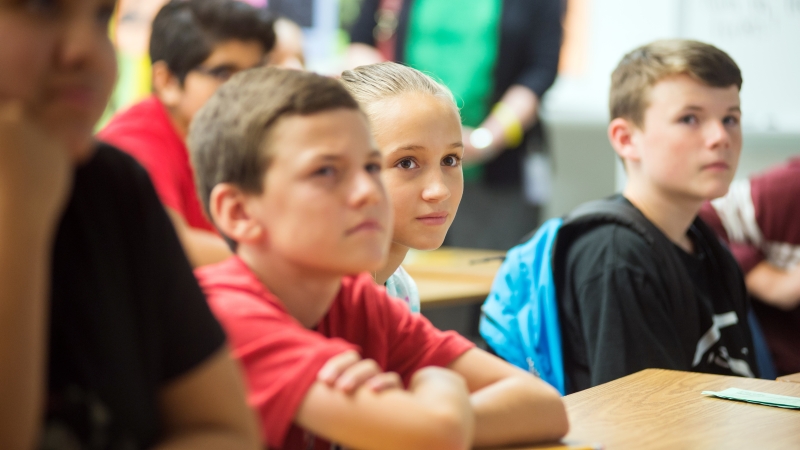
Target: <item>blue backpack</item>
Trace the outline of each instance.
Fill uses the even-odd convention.
[[[490,294],[482,307],[479,331],[486,342],[501,358],[540,377],[558,390],[562,395],[566,394],[561,345],[561,337],[551,255],[557,234],[563,223],[562,218],[553,218],[544,223],[530,240],[511,249],[494,279]]]
[[[676,327],[687,326],[697,320],[695,309],[688,304],[695,301],[694,287],[679,259],[675,257],[671,242],[635,208],[618,197],[583,204],[563,218],[550,219],[539,228],[532,237],[509,251],[493,282],[491,291],[483,305],[479,328],[481,335],[493,351],[510,363],[538,376],[565,395],[566,389],[555,277],[565,264],[566,250],[575,239],[593,227],[607,223],[614,223],[628,227],[644,237],[658,255],[663,255],[663,274],[671,291],[669,295],[685,305],[676,309],[680,315],[675,317]],[[728,263],[729,267],[724,276],[739,276],[737,266],[728,253],[726,258],[720,251],[727,253],[719,243],[715,252]],[[694,223],[711,242],[718,242],[712,231],[699,220]],[[758,329],[752,329],[757,354],[762,353],[758,347],[765,347]],[[764,374],[767,365],[759,360],[759,367]],[[684,344],[693,347],[694,342],[689,341]],[[729,279],[728,283],[736,283],[735,279]],[[691,336],[691,332],[684,332],[684,336]]]

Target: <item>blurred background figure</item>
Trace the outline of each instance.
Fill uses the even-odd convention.
[[[152,30],[152,24],[157,12],[170,0],[120,0],[110,27],[110,35],[117,51],[119,75],[115,90],[101,123],[101,128],[117,112],[151,95],[152,91],[152,65],[148,53],[148,47]],[[237,0],[250,5],[257,9],[268,9],[279,19],[274,26],[278,41],[267,63],[300,69],[306,67],[304,29],[313,29],[313,0],[282,1],[252,0]],[[326,23],[339,20],[337,16],[321,18]]]
[[[753,301],[753,309],[760,323],[779,375],[800,372],[800,156],[796,156],[787,162],[747,179],[735,181],[731,186],[728,194],[705,205],[701,211],[701,216],[727,242],[744,273],[748,291],[757,301]]]
[[[538,224],[537,209],[533,203],[544,200],[536,188],[534,173],[542,172],[544,139],[538,116],[541,98],[556,78],[562,34],[562,18],[565,8],[564,0],[467,0],[456,2],[429,0],[364,0],[351,31],[351,44],[348,50],[348,64],[352,66],[372,63],[391,58],[433,75],[452,90],[461,108],[463,129],[465,190],[461,208],[447,237],[446,244],[464,247],[508,249]]]
[[[303,32],[299,25],[289,19],[281,17],[275,21],[274,28],[276,36],[276,44],[268,58],[268,64],[290,69],[303,70],[305,67],[305,62],[303,46],[304,43]]]

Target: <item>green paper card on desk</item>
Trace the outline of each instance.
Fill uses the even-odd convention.
[[[762,392],[752,391],[735,388],[730,388],[720,392],[708,391],[703,391],[702,394],[725,399],[741,401],[769,406],[791,409],[800,409],[800,397],[796,397],[772,394]]]

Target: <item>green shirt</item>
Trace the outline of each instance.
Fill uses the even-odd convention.
[[[439,78],[453,93],[461,110],[462,125],[472,127],[478,127],[490,112],[494,83],[494,71],[498,54],[500,34],[499,30],[502,8],[502,0],[414,0],[410,13],[409,30],[406,45],[406,61],[410,66]],[[465,179],[478,179],[481,174],[480,165],[464,168]]]

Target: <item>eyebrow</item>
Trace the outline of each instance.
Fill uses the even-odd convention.
[[[345,159],[345,157],[341,155],[335,154],[321,154],[323,155],[318,155],[313,158],[314,161],[339,161]],[[369,153],[368,158],[381,158],[382,156],[381,152],[377,149],[372,149]]]
[[[696,105],[691,105],[684,108],[683,107],[683,111],[702,111],[705,109],[701,107]],[[735,105],[737,106],[732,106],[728,108],[728,111],[734,111],[741,112],[740,105]]]
[[[314,158],[314,160],[333,161],[337,161],[342,159],[342,155],[330,154],[322,154],[324,155],[319,155]]]
[[[395,149],[389,153],[394,153],[402,151],[415,151],[424,150],[427,148],[420,145],[412,144],[410,145],[402,146]],[[454,142],[447,146],[452,149],[459,148],[463,148],[464,146],[462,142]]]

